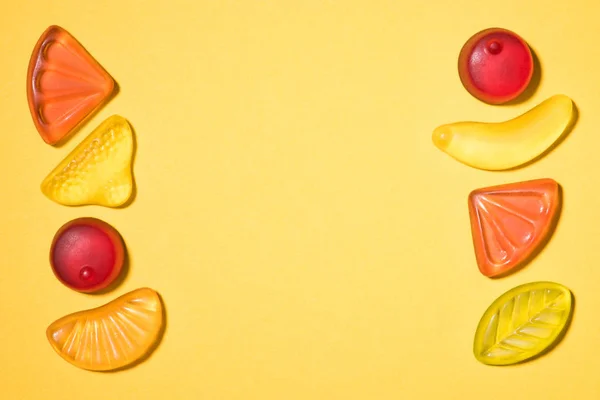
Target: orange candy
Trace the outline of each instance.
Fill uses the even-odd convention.
[[[155,348],[162,335],[164,320],[163,304],[157,292],[149,288],[141,288],[125,294],[99,307],[73,313],[54,322],[47,328],[46,335],[51,346],[64,360],[80,368],[95,371],[106,371],[124,368],[140,361]]]
[[[115,84],[114,80],[90,54],[65,30],[57,26],[50,26],[42,35],[34,48],[29,65],[27,79],[27,94],[30,111],[37,130],[46,143],[53,145],[59,142],[79,125],[95,110],[107,101],[113,92]]]
[[[561,204],[559,184],[551,179],[539,179],[530,181],[507,184],[474,190],[469,196],[469,210],[475,253],[479,269],[484,276],[495,277],[505,274],[528,261],[544,244],[551,234]]]

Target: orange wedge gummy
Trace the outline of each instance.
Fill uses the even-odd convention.
[[[510,271],[525,264],[545,244],[552,233],[561,203],[559,184],[551,179],[539,179],[484,188],[473,191],[469,196],[469,210],[472,234],[476,258],[480,272],[487,277],[494,277],[505,275]]]
[[[77,312],[64,317],[51,324],[47,329],[47,337],[54,350],[64,359],[79,368],[96,371],[104,371],[122,368],[139,360],[151,350],[160,337],[163,324],[163,307],[159,296],[154,290],[147,288],[141,288],[128,293],[98,308]]]
[[[43,140],[47,143],[53,145],[59,142],[78,126],[95,110],[107,101],[113,92],[115,84],[113,79],[73,36],[59,26],[50,26],[41,36],[34,48],[29,64],[27,78],[27,94],[30,111],[35,125]]]

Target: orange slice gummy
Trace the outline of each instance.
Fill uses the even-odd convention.
[[[83,369],[97,371],[106,371],[125,367],[139,360],[152,350],[160,337],[163,325],[163,307],[159,296],[154,290],[147,288],[141,288],[128,293],[98,308],[82,311],[68,315],[52,323],[47,329],[47,337],[52,347],[63,359],[76,366]]]
[[[115,83],[113,79],[103,68],[83,47],[78,41],[60,26],[50,26],[41,36],[34,48],[29,64],[27,78],[27,94],[30,111],[35,125],[43,140],[47,143],[53,145],[59,142],[78,126],[95,110],[108,100],[114,89]]]
[[[504,275],[515,268],[524,265],[546,242],[552,232],[561,202],[559,184],[551,179],[539,179],[484,188],[473,191],[469,196],[469,211],[474,248],[479,269],[483,275],[490,277]]]
[[[89,205],[98,205],[108,207],[120,207],[128,201],[133,191],[132,162],[134,147],[133,132],[130,125],[126,119],[114,114],[103,122],[68,155],[65,159],[54,168],[43,181],[41,185],[42,192],[50,199],[60,204],[68,206]]]

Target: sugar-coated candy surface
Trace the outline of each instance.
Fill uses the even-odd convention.
[[[484,364],[500,366],[513,364],[525,361],[533,358],[548,350],[561,339],[568,325],[571,316],[573,304],[571,291],[560,284],[549,282],[533,282],[516,287],[503,294],[489,306],[482,317],[476,330],[473,349],[475,358]]]
[[[154,290],[147,288],[141,288],[128,293],[98,308],[78,312],[66,316],[52,323],[47,329],[47,337],[52,347],[63,359],[76,366],[83,369],[98,371],[107,371],[125,367],[139,360],[151,351],[156,343],[160,339],[163,323],[163,308],[160,297]]]
[[[95,218],[79,218],[68,222],[61,227],[54,236],[50,251],[50,261],[52,269],[55,275],[63,284],[72,289],[83,292],[94,292],[106,288],[119,276],[124,262],[124,244],[119,234],[110,224]]]
[[[551,179],[539,179],[484,188],[471,192],[468,203],[474,249],[478,266],[482,274],[489,277],[504,275],[528,261],[546,242],[552,233],[561,203],[560,190],[558,183]]]
[[[472,36],[464,45],[459,55],[458,66],[459,76],[463,85],[471,95],[482,101],[491,104],[499,104],[507,102],[516,98],[526,89],[532,78],[534,67],[532,54],[528,45],[520,36],[513,32],[502,28],[491,28],[479,32]]]
[[[91,204],[109,207],[117,207],[125,204],[132,194],[133,186],[132,167],[131,163],[133,154],[133,132],[127,120],[115,114],[103,122],[58,165],[44,180],[41,185],[42,192],[50,199],[60,204],[70,206]]]
[[[27,77],[27,94],[30,111],[35,125],[43,140],[47,143],[53,145],[61,141],[94,111],[107,102],[113,92],[115,84],[114,80],[103,68],[82,46],[78,41],[60,26],[50,26],[42,35],[35,46],[30,60]]]
[[[566,132],[574,117],[574,106],[572,100],[564,95],[554,95],[523,114],[511,120],[493,123],[464,121],[438,126],[433,132],[432,139],[435,146],[458,161],[475,168],[486,170],[505,170],[521,166],[539,157],[550,149],[553,144]]]

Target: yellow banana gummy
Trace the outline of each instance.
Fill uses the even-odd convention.
[[[493,123],[477,122],[458,122],[439,126],[433,131],[432,139],[435,146],[457,160],[472,167],[485,170],[505,170],[520,166],[532,160],[546,152],[567,130],[574,116],[574,108],[572,100],[564,95],[554,95],[523,114],[511,120]]]
[[[133,153],[133,133],[131,127],[126,119],[117,115],[113,115],[104,121],[57,166],[44,180],[41,185],[42,192],[50,199],[60,204],[68,206],[87,205],[97,205],[109,207],[117,207],[123,205],[130,198],[133,188],[132,168],[131,164]]]

